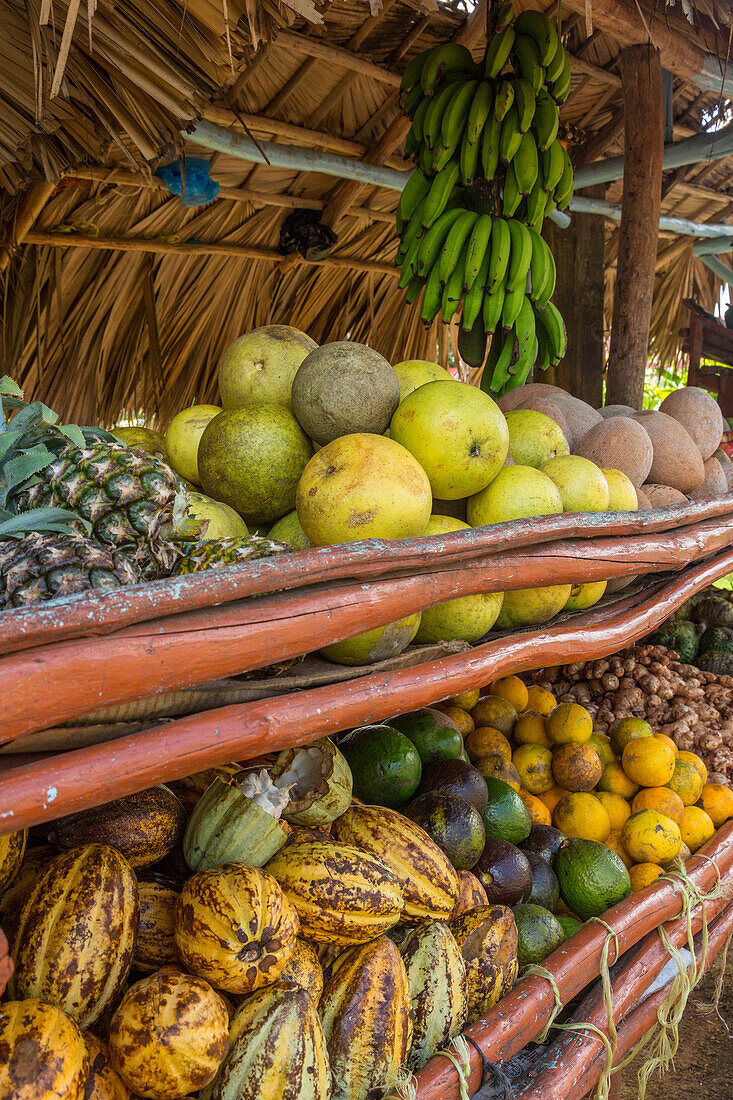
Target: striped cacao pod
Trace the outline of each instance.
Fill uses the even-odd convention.
[[[12,995],[16,997],[38,997],[64,1010],[84,1029],[100,1019],[121,991],[131,964],[139,918],[138,888],[134,873],[122,855],[109,845],[90,844],[64,853],[54,858],[37,880],[25,903],[12,945],[16,971],[11,983]]]
[[[278,785],[293,784],[289,793],[289,803],[283,814],[288,822],[307,827],[319,827],[332,822],[347,810],[352,798],[353,780],[351,771],[345,757],[330,739],[323,738],[307,746],[285,750],[280,753],[268,775]]]
[[[209,1084],[214,1078],[229,1049],[229,1016],[223,1000],[208,983],[171,966],[162,969],[138,982],[129,989],[113,1017],[110,1025],[109,1050],[113,1066],[130,1090],[137,1096],[158,1100],[177,1100]]]
[[[413,1036],[407,1064],[411,1070],[420,1069],[465,1026],[468,1015],[468,991],[466,967],[460,950],[447,925],[441,921],[430,920],[410,929],[399,948],[406,969],[413,1013]]]
[[[303,937],[318,943],[329,943],[347,946],[363,943],[380,935],[400,920],[404,902],[399,880],[383,861],[350,845],[324,842],[311,842],[286,846],[267,864],[267,869],[277,880],[297,911]]]
[[[23,860],[27,841],[27,831],[26,829],[0,836],[0,895],[12,885],[17,875]]]
[[[299,937],[295,942],[295,948],[288,963],[279,978],[279,982],[292,982],[308,992],[316,1006],[320,999],[323,988],[323,970],[315,949],[311,944]]]
[[[142,972],[153,971],[178,962],[178,953],[175,940],[175,908],[180,892],[178,886],[171,880],[153,873],[138,876],[140,915],[132,967]]]
[[[404,964],[395,944],[385,936],[342,953],[327,973],[319,1010],[326,1039],[333,1080],[333,1100],[371,1100],[390,1092],[397,1084],[412,1042],[412,1013],[409,987]]]
[[[426,918],[448,919],[455,908],[459,893],[458,874],[445,854],[420,826],[394,810],[378,806],[353,805],[333,824],[332,834],[337,841],[354,846],[381,859],[397,877],[402,889],[404,900],[404,910],[400,918],[401,923],[415,923]]]
[[[84,1032],[83,1037],[89,1058],[89,1071],[83,1093],[83,1100],[134,1100],[132,1094],[112,1064],[107,1044],[97,1037],[89,1032]]]
[[[186,882],[176,905],[175,920],[175,939],[181,960],[186,968],[221,989],[235,993],[249,993],[276,981],[292,955],[299,926],[297,912],[271,874],[237,862],[197,873]]]
[[[472,909],[488,905],[488,900],[485,889],[479,879],[469,871],[462,871],[459,875],[459,894],[456,906],[450,918],[451,922]]]
[[[3,1002],[0,1006],[0,1096],[5,1100],[38,1100],[42,1097],[57,1100],[82,1100],[89,1069],[89,1058],[81,1032],[75,1022],[59,1009],[36,998]]]
[[[170,789],[160,785],[57,820],[48,832],[48,839],[56,848],[65,850],[92,843],[111,845],[123,854],[133,868],[142,868],[150,866],[165,858],[181,841],[186,823],[186,813],[180,801]]]
[[[500,905],[478,907],[464,914],[451,923],[451,930],[460,948],[466,965],[469,1003],[468,1023],[471,1024],[487,1012],[510,990],[516,979],[519,967],[517,955],[517,931],[511,909]]]
[[[257,1097],[268,1100],[330,1100],[332,1090],[330,1069],[323,1030],[315,1005],[305,990],[290,982],[278,982],[247,997],[239,1007],[230,1024],[231,1049],[220,1071],[212,1092],[213,1100],[240,1100]]]
[[[205,870],[227,863],[245,863],[253,867],[261,867],[286,844],[289,832],[289,826],[262,808],[239,788],[236,775],[225,781],[217,776],[194,807],[185,832],[183,847],[186,862],[193,871]],[[238,775],[246,776],[242,770]]]

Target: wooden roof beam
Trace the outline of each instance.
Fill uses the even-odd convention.
[[[399,88],[402,76],[374,63],[347,49],[329,45],[319,39],[289,31],[280,31],[275,40],[275,44],[285,46],[309,57],[327,62],[392,87]]]

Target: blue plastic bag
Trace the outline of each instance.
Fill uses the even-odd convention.
[[[156,173],[163,181],[171,193],[179,197],[183,205],[190,208],[205,205],[217,197],[220,189],[219,183],[212,180],[209,173],[209,160],[198,157],[185,157],[186,189],[184,194],[180,159],[158,168]]]

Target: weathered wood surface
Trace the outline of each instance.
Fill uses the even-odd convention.
[[[583,540],[603,537],[648,535],[685,528],[694,523],[733,514],[733,494],[721,498],[640,513],[592,514],[568,514],[540,517],[425,538],[396,541],[369,540],[289,554],[216,571],[210,571],[122,589],[60,599],[49,604],[0,613],[0,655],[74,637],[102,635],[136,623],[273,592],[305,587],[313,584],[430,571],[478,557],[541,544],[568,537]]]
[[[310,742],[318,737],[425,706],[461,691],[482,687],[498,676],[571,661],[601,658],[639,639],[666,619],[677,607],[717,578],[733,571],[733,549],[727,549],[643,594],[582,615],[570,622],[503,637],[458,654],[382,675],[362,675],[350,681],[260,701],[219,708],[119,739],[111,745],[97,745],[53,756],[52,764],[41,759],[0,775],[0,834],[36,824],[218,764]]]
[[[76,718],[100,706],[124,704],[157,692],[170,692],[293,658],[458,596],[526,587],[584,582],[679,568],[733,544],[733,515],[689,526],[679,531],[647,536],[550,543],[540,548],[487,556],[426,573],[357,583],[345,581],[259,597],[137,625],[103,638],[63,642],[12,654],[0,660],[0,691],[4,700],[0,731],[0,743]]]

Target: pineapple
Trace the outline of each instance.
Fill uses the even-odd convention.
[[[21,538],[11,537],[0,541],[0,608],[14,608],[88,591],[121,586],[140,582],[141,576],[138,567],[118,551],[101,546],[75,531],[46,533],[34,531]],[[32,522],[34,513],[29,511],[27,518]]]
[[[238,538],[222,538],[187,545],[184,555],[178,564],[177,574],[188,574],[210,569],[257,560],[284,552],[292,552],[292,548],[286,544],[260,536],[247,536]]]

